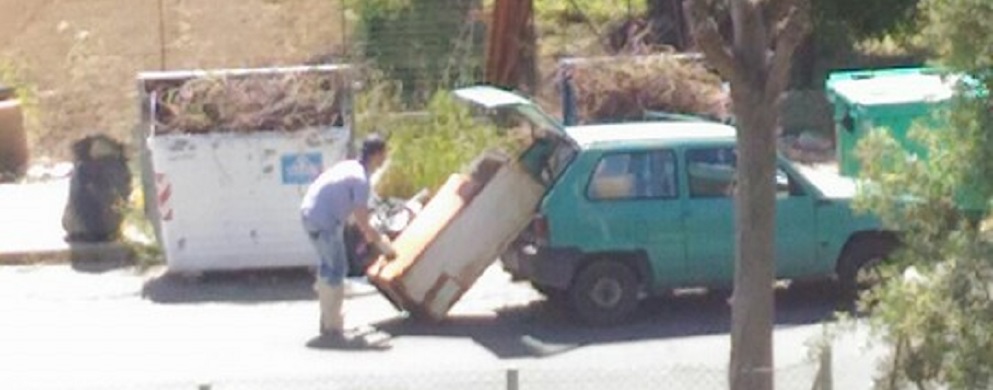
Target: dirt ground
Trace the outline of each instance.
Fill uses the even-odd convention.
[[[0,64],[13,64],[19,71],[19,78],[34,86],[37,101],[34,119],[28,126],[34,157],[66,158],[68,144],[73,140],[93,131],[105,131],[119,138],[128,138],[137,116],[135,73],[144,70],[261,66],[298,63],[339,50],[342,40],[343,15],[336,2],[329,0],[0,0]]]

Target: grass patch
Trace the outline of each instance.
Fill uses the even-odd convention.
[[[140,273],[165,263],[164,253],[157,241],[155,231],[151,221],[144,215],[144,198],[143,193],[140,189],[140,181],[135,181],[132,192],[126,204],[122,205],[124,218],[121,228],[121,241],[127,247],[134,259],[135,265]]]
[[[391,159],[390,164],[377,186],[377,192],[384,197],[409,198],[425,187],[435,192],[450,175],[458,172],[485,150],[493,148],[508,149],[512,144],[511,139],[506,132],[473,116],[468,106],[459,102],[448,92],[441,91],[435,93],[428,106],[427,111],[420,115],[408,115],[402,121],[398,120],[388,133],[391,147]]]

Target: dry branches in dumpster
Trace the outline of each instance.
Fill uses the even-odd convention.
[[[640,57],[612,57],[608,59],[570,60],[562,64],[571,72],[571,82],[575,92],[575,109],[579,123],[592,123],[643,119],[646,110],[697,115],[719,119],[729,116],[728,99],[722,87],[722,81],[718,76],[710,72],[700,63],[668,56],[644,56]]]
[[[240,75],[208,75],[203,77],[180,80],[161,80],[152,85],[155,96],[155,135],[184,133],[195,134],[218,132],[294,131],[313,127],[333,126],[340,121],[340,105],[344,97],[345,77],[341,72],[296,72],[284,73]]]

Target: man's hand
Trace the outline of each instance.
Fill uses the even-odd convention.
[[[386,259],[392,260],[397,257],[397,253],[390,243],[390,241],[386,236],[382,235],[376,231],[370,226],[369,221],[370,216],[368,210],[364,208],[358,208],[353,212],[355,219],[357,225],[362,232],[368,242],[375,246]]]
[[[392,260],[396,259],[397,255],[396,251],[393,247],[388,238],[382,235],[375,243],[378,249],[388,260]]]

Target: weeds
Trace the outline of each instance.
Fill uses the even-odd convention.
[[[143,272],[160,265],[164,264],[164,253],[158,243],[152,222],[144,215],[144,197],[142,191],[132,191],[131,195],[126,204],[120,205],[123,209],[124,220],[121,229],[121,241],[128,249],[139,272]],[[140,181],[135,181],[134,187],[140,186]]]
[[[449,175],[456,173],[482,152],[491,148],[501,148],[509,145],[509,140],[494,127],[475,120],[467,107],[459,103],[447,92],[436,92],[429,105],[426,114],[419,116],[410,116],[396,123],[388,132],[392,151],[390,166],[376,188],[381,196],[408,198],[424,187],[434,191],[441,186]]]

